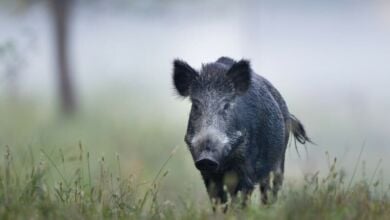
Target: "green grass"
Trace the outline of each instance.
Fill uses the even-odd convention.
[[[45,105],[23,102],[10,105],[1,104],[0,111],[0,219],[239,219],[387,219],[390,214],[390,189],[383,179],[383,175],[377,167],[373,173],[366,174],[359,155],[352,175],[347,175],[335,159],[329,161],[328,172],[308,174],[301,180],[286,179],[283,189],[278,199],[273,205],[260,205],[258,191],[252,196],[250,205],[245,210],[230,208],[227,214],[212,212],[200,176],[193,167],[190,156],[182,143],[185,115],[179,111],[172,116],[168,117],[170,109],[161,108],[158,113],[151,109],[134,109],[132,105],[109,103],[97,106],[91,105],[77,116],[71,119],[64,119],[58,116]]]
[[[79,145],[79,156],[72,162],[78,165],[72,166],[71,175],[65,175],[63,170],[67,168],[67,162],[61,154],[57,160],[41,150],[42,158],[20,171],[14,165],[16,159],[8,147],[4,150],[4,157],[0,175],[0,219],[7,219],[137,219],[141,218],[150,219],[203,219],[207,218],[252,219],[264,218],[269,219],[387,219],[390,214],[389,188],[384,188],[383,183],[377,180],[363,179],[350,184],[343,172],[337,169],[335,160],[326,176],[321,178],[318,173],[306,176],[304,183],[297,186],[287,184],[281,193],[277,202],[268,206],[260,205],[257,198],[252,198],[251,204],[247,209],[243,210],[232,208],[225,215],[220,212],[214,213],[208,208],[198,206],[189,198],[183,198],[181,202],[177,203],[160,198],[160,187],[168,173],[166,166],[175,152],[171,153],[151,181],[141,182],[131,175],[126,177],[119,175],[121,171],[120,160],[117,155],[117,169],[109,169],[104,158],[92,163],[88,152],[84,152],[83,145]],[[91,166],[99,167],[97,174],[91,174]],[[58,174],[54,180],[49,181],[51,172]]]

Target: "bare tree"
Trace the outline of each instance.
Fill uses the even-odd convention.
[[[55,50],[58,69],[58,84],[61,106],[62,111],[66,114],[71,114],[75,112],[77,106],[74,88],[72,78],[71,72],[69,66],[68,48],[69,34],[69,14],[72,0],[48,0],[50,4],[51,9],[53,18],[53,30],[56,50]]]

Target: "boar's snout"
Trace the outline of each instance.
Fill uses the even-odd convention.
[[[195,163],[196,168],[201,171],[208,171],[213,172],[217,171],[220,167],[222,161],[224,148],[225,148],[228,141],[226,134],[218,130],[212,128],[208,128],[200,132],[192,139],[191,144],[193,151],[193,156]]]
[[[219,165],[219,163],[210,155],[201,155],[195,163],[196,168],[201,171],[215,171],[218,169]]]

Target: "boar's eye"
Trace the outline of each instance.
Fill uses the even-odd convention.
[[[199,103],[195,101],[193,101],[192,106],[192,110],[195,115],[197,115],[201,114],[201,108]]]
[[[197,112],[198,110],[199,112],[199,107],[197,103],[196,105],[195,102],[192,106],[193,110]]]
[[[225,102],[222,106],[223,106],[221,110],[220,111],[221,114],[226,115],[228,111],[231,107],[231,104],[229,102]]]
[[[223,107],[223,110],[226,111],[230,108],[230,103],[225,103]]]

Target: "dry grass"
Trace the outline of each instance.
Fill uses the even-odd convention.
[[[230,209],[227,214],[218,213],[212,213],[209,208],[198,207],[188,198],[179,204],[160,198],[159,186],[168,173],[165,168],[173,153],[167,159],[150,182],[138,182],[133,176],[125,177],[121,176],[119,155],[117,158],[117,170],[110,170],[105,164],[105,158],[101,158],[98,162],[92,163],[88,152],[84,152],[82,145],[80,144],[78,158],[74,161],[77,165],[72,167],[71,175],[66,176],[61,169],[66,169],[66,162],[63,155],[58,155],[58,160],[48,155],[43,149],[41,152],[42,158],[20,171],[14,165],[14,156],[8,147],[6,148],[0,174],[0,219],[137,219],[141,218],[150,219],[203,219],[207,218],[250,219],[264,218],[269,219],[387,219],[390,214],[389,188],[379,181],[376,176],[372,179],[365,179],[350,182],[342,172],[336,168],[336,158],[327,175],[321,178],[318,173],[306,176],[304,184],[300,186],[290,186],[286,185],[277,202],[269,206],[260,205],[254,200],[246,210]],[[99,166],[98,175],[91,173],[90,166]],[[55,181],[48,181],[51,172],[57,173]]]

